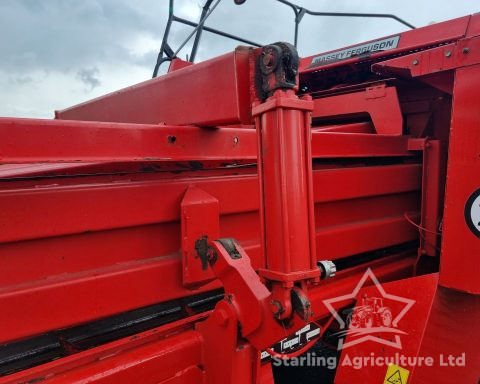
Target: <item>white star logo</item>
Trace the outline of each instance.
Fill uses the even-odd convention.
[[[373,327],[356,330],[348,330],[339,332],[343,334],[350,334],[354,336],[365,335],[357,339],[346,342],[341,338],[338,345],[338,350],[340,350],[360,343],[369,340],[400,349],[402,348],[402,346],[399,334],[405,334],[407,333],[397,329],[398,323],[401,319],[415,303],[415,300],[408,299],[386,293],[371,269],[369,267],[357,285],[352,293],[347,295],[325,300],[323,302],[338,322],[339,322],[341,330],[346,328],[346,323],[332,306],[332,303],[339,302],[351,299],[355,299],[368,278],[372,280],[382,297],[389,300],[398,301],[406,304],[402,311],[395,317],[391,323],[392,327]],[[376,333],[378,332],[383,332],[396,333],[394,342],[390,341],[371,335],[371,333]]]

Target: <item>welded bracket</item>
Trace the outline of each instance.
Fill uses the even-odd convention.
[[[219,203],[217,199],[198,187],[194,186],[190,186],[187,190],[181,203],[182,258],[183,264],[183,285],[194,288],[212,281],[215,277],[212,271],[209,267],[207,256],[208,242],[219,237]]]

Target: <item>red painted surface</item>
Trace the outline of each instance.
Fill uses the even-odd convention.
[[[239,48],[234,52],[191,66],[185,67],[180,71],[174,71],[162,76],[61,111],[56,112],[56,119],[155,124],[163,123],[183,125],[194,124],[204,126],[212,126],[228,124],[248,123],[251,119],[249,83],[251,48]]]
[[[327,118],[338,117],[343,115],[362,114],[368,114],[370,117],[377,133],[380,134],[401,136],[403,132],[403,119],[399,103],[397,92],[395,87],[387,87],[383,84],[372,87],[368,87],[360,92],[355,92],[321,98],[315,100],[312,118]]]
[[[259,138],[259,172],[261,203],[261,216],[263,247],[262,252],[265,256],[265,268],[260,271],[261,275],[267,279],[279,282],[284,282],[318,277],[319,271],[316,264],[314,206],[311,152],[311,136],[309,118],[313,105],[311,100],[301,100],[292,92],[277,91],[264,103],[254,108],[253,112],[257,119],[257,134]],[[297,275],[293,280],[287,277]]]
[[[480,239],[468,228],[466,220],[466,204],[469,198],[479,187],[478,177],[480,160],[479,99],[474,93],[480,83],[480,64],[457,70],[455,79],[452,122],[449,152],[449,162],[447,172],[446,197],[444,226],[445,232],[442,249],[440,284],[447,287],[464,291],[469,293],[480,294],[480,281],[478,277],[478,255],[480,255]]]
[[[403,333],[397,334],[383,331],[367,334],[375,339],[351,345],[345,344],[339,363],[342,367],[336,375],[336,383],[346,384],[352,380],[369,383],[382,382],[385,378],[387,366],[383,364],[367,364],[367,369],[356,369],[347,362],[357,357],[361,358],[378,357],[383,359],[388,358],[395,358],[396,354],[412,357],[419,356],[418,352],[422,341],[424,330],[429,320],[428,315],[431,309],[433,299],[437,291],[438,278],[437,274],[432,274],[381,285],[386,294],[414,300],[414,304],[399,321],[395,328]],[[390,309],[394,318],[405,308],[406,304],[394,299],[384,298],[375,285],[361,289],[357,295],[357,302],[361,302],[362,297],[376,297],[383,298],[383,304]],[[346,342],[351,342],[362,336],[347,335]],[[394,346],[396,342],[395,335],[398,335],[400,347]],[[412,370],[409,366],[403,365],[403,367]],[[381,342],[392,343],[391,346]]]
[[[478,368],[480,361],[477,345],[480,341],[480,335],[476,326],[480,313],[480,297],[448,289],[438,286],[438,274],[431,274],[381,285],[386,293],[414,300],[413,305],[400,320],[396,328],[400,330],[400,348],[380,343],[374,339],[346,347],[342,352],[340,363],[342,367],[336,375],[335,383],[348,383],[353,380],[359,382],[383,382],[387,371],[387,365],[366,363],[367,368],[355,369],[350,362],[356,357],[363,358],[397,359],[398,365],[410,371],[408,383],[429,383],[434,377],[436,382],[443,384],[451,383],[455,377],[462,383],[475,383],[478,379]],[[405,304],[387,298],[384,302],[396,317],[405,308]],[[363,296],[374,297],[381,297],[377,288],[371,286],[360,290],[357,296],[359,302]],[[395,342],[394,333],[381,331],[369,334],[386,342]],[[458,365],[449,363],[449,355],[456,360],[460,358]],[[356,339],[350,335],[345,339],[350,342]],[[426,358],[432,359],[430,365],[425,363]],[[449,337],[453,333],[457,333],[455,338]]]
[[[21,372],[1,378],[0,383],[5,384],[32,382],[63,383],[86,383],[90,382],[105,383],[127,383],[131,382],[160,383],[176,383],[201,382],[204,378],[204,374],[199,367],[202,361],[202,340],[200,335],[192,329],[191,321],[198,321],[203,318],[198,316],[187,321],[180,321],[117,341],[80,353],[76,354]]]
[[[464,350],[476,354],[467,341],[479,337],[469,329],[478,317],[478,260],[480,241],[467,225],[464,204],[479,186],[479,152],[478,105],[480,16],[474,15],[400,34],[398,48],[309,69],[312,58],[302,60],[300,80],[304,101],[284,90],[254,107],[254,51],[242,49],[213,60],[175,70],[169,74],[57,113],[58,120],[0,119],[0,189],[0,344],[25,339],[48,331],[74,326],[134,309],[224,287],[228,296],[211,311],[0,378],[0,383],[32,382],[167,383],[272,383],[272,371],[259,363],[259,351],[300,328],[306,323],[289,309],[291,288],[302,292],[310,303],[311,319],[324,320],[331,314],[323,301],[351,292],[368,267],[394,292],[414,296],[418,304],[404,321],[409,333],[409,354]],[[414,371],[410,382],[455,382],[460,370]],[[342,268],[332,280],[319,281],[316,260],[333,260]],[[205,235],[217,256],[210,255],[208,270],[203,269],[194,242]],[[234,258],[213,240],[218,236],[235,238],[241,258]],[[272,299],[281,301],[290,323],[279,323],[273,316]],[[336,383],[351,382],[359,372],[339,368]],[[457,313],[472,313],[473,321],[455,322],[449,315],[449,307]],[[362,373],[372,380],[382,380],[380,369]],[[458,341],[452,344],[438,334],[444,330]],[[478,372],[466,367],[463,376],[475,379]],[[336,309],[355,303],[353,298]],[[359,346],[357,354],[370,352]]]

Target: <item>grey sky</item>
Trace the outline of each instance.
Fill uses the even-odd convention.
[[[0,116],[39,117],[51,118],[54,111],[150,78],[165,26],[168,0],[0,0],[0,95]],[[207,25],[249,38],[260,43],[268,43],[281,40],[291,41],[293,36],[293,13],[289,8],[270,0],[249,0],[242,6],[233,5],[233,0],[223,0],[209,20]],[[480,11],[479,2],[470,0],[344,0],[340,1],[316,0],[295,0],[298,4],[312,9],[329,11],[394,13],[417,26],[421,26]],[[304,56],[406,30],[402,25],[390,20],[331,18],[314,18],[306,15],[301,25],[299,51]],[[233,49],[236,43],[230,40],[204,33],[196,61],[203,60]],[[178,15],[197,21],[204,0],[176,0]],[[171,32],[173,49],[192,30],[188,27],[176,26]],[[183,58],[189,52],[188,47],[180,53]]]

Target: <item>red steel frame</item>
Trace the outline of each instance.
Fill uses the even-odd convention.
[[[6,164],[26,164],[27,170],[9,165],[2,174],[6,182],[0,185],[0,307],[0,343],[7,343],[157,303],[224,287],[227,295],[214,310],[0,378],[0,383],[36,382],[249,383],[272,383],[271,366],[260,364],[259,352],[305,324],[306,319],[324,322],[330,314],[322,301],[350,292],[368,267],[394,291],[409,290],[419,304],[408,322],[414,330],[407,353],[413,356],[437,350],[449,350],[448,338],[437,338],[442,325],[458,339],[451,351],[468,351],[473,368],[480,364],[474,341],[480,342],[478,332],[466,333],[452,322],[447,310],[470,311],[472,320],[480,318],[478,260],[480,241],[465,224],[465,204],[478,185],[479,113],[477,92],[480,74],[480,18],[478,14],[403,33],[396,49],[311,68],[312,58],[301,59],[300,83],[310,90],[300,100],[293,91],[278,90],[263,103],[256,97],[253,82],[258,51],[244,48],[207,62],[182,68],[154,80],[57,113],[57,121],[0,118],[0,160]],[[344,268],[333,279],[320,281],[316,260],[354,260],[359,255],[402,244],[406,247],[386,257]],[[476,381],[474,369],[414,370],[410,383],[450,382],[459,374]],[[292,318],[290,292],[297,289],[311,305],[303,317],[294,315],[288,331],[274,318],[275,309],[282,308],[276,318]],[[200,266],[195,241],[205,235],[215,256],[207,270]],[[366,372],[340,367],[335,382],[348,383]],[[216,240],[220,237],[234,237],[240,258],[236,259]],[[367,382],[382,382],[384,371],[370,369]],[[440,261],[440,273],[410,278],[416,273],[431,272]],[[365,344],[354,352],[368,357],[370,345]],[[345,87],[321,88],[327,80]],[[44,163],[56,163],[49,175]],[[259,170],[250,164],[257,162],[257,141]],[[372,81],[372,72],[383,78]],[[476,323],[465,320],[463,328]]]

